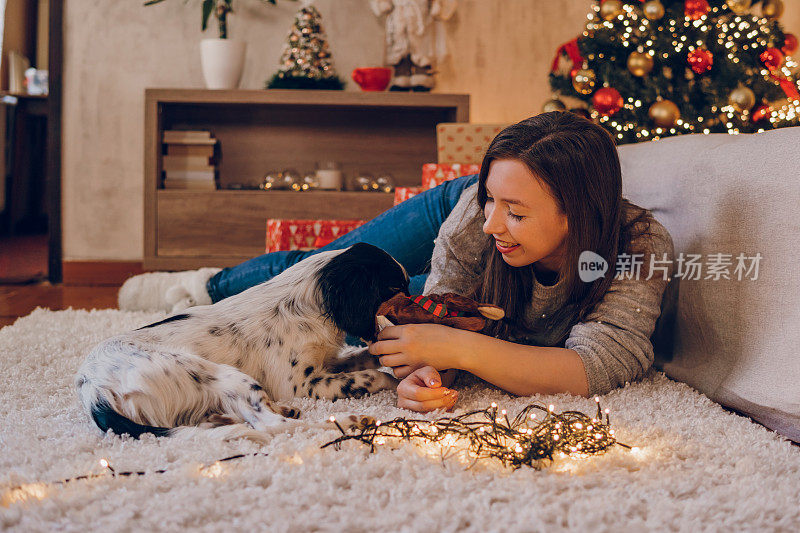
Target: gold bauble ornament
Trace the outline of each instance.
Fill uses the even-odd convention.
[[[542,110],[545,113],[555,111],[566,111],[566,105],[562,101],[557,98],[554,98],[549,100],[543,105]]]
[[[596,82],[596,74],[590,69],[584,68],[579,70],[578,70],[573,78],[573,86],[575,90],[581,94],[587,95],[592,93]]]
[[[623,13],[623,3],[619,0],[605,0],[600,7],[600,15],[604,20],[609,21],[613,20]]]
[[[650,20],[658,20],[662,18],[665,13],[665,9],[663,5],[659,0],[650,0],[645,2],[642,8],[644,13],[645,17]]]
[[[780,17],[783,13],[784,9],[784,5],[782,0],[764,0],[762,4],[762,13],[765,18],[772,19],[776,19]]]
[[[730,105],[731,105],[740,113],[744,111],[749,110],[755,105],[756,100],[755,95],[752,90],[743,86],[739,86],[730,93],[728,101]]]
[[[657,127],[666,128],[674,127],[680,117],[680,111],[676,104],[669,100],[660,100],[651,105],[648,112],[648,116],[652,119]]]
[[[627,62],[627,66],[629,70],[634,76],[643,77],[647,75],[652,71],[654,64],[653,57],[648,54],[635,51],[630,54]]]
[[[752,5],[752,0],[726,0],[726,3],[732,12],[738,15],[743,15],[748,13]]]

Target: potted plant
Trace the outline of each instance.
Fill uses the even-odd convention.
[[[233,0],[202,0],[202,31],[207,29],[209,20],[212,15],[218,20],[219,38],[213,38],[203,39],[200,44],[202,69],[207,89],[230,89],[237,88],[240,82],[244,64],[246,45],[244,41],[229,39],[228,34],[227,15],[233,12]],[[166,0],[146,0],[143,5],[148,6],[160,3]],[[276,5],[276,0],[259,0],[265,4]]]

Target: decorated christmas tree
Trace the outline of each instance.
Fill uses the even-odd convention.
[[[320,22],[322,16],[313,5],[304,5],[297,13],[280,61],[281,65],[278,71],[267,84],[267,88],[304,89],[331,89],[340,90],[344,88],[344,83],[335,73],[326,37]]]
[[[781,0],[602,0],[593,7],[583,34],[560,48],[554,61],[549,83],[557,96],[545,104],[545,110],[566,109],[561,97],[573,97],[585,101],[591,116],[612,133],[620,145],[688,133],[750,133],[800,124],[800,95],[798,88],[798,64],[790,57],[799,47],[795,35],[783,32],[779,20],[784,8]]]

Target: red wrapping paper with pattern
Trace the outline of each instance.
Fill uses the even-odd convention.
[[[313,220],[267,219],[266,252],[298,250],[312,250],[326,245],[341,236],[364,224],[366,220]]]
[[[457,164],[424,164],[422,171],[422,189],[427,190],[431,189],[447,181],[463,176],[480,173],[480,164]]]
[[[396,187],[394,197],[394,205],[397,205],[424,191],[423,187]]]

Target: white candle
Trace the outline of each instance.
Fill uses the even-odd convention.
[[[319,183],[319,189],[327,189],[340,190],[342,187],[342,171],[335,169],[318,169],[316,172],[316,176]]]

